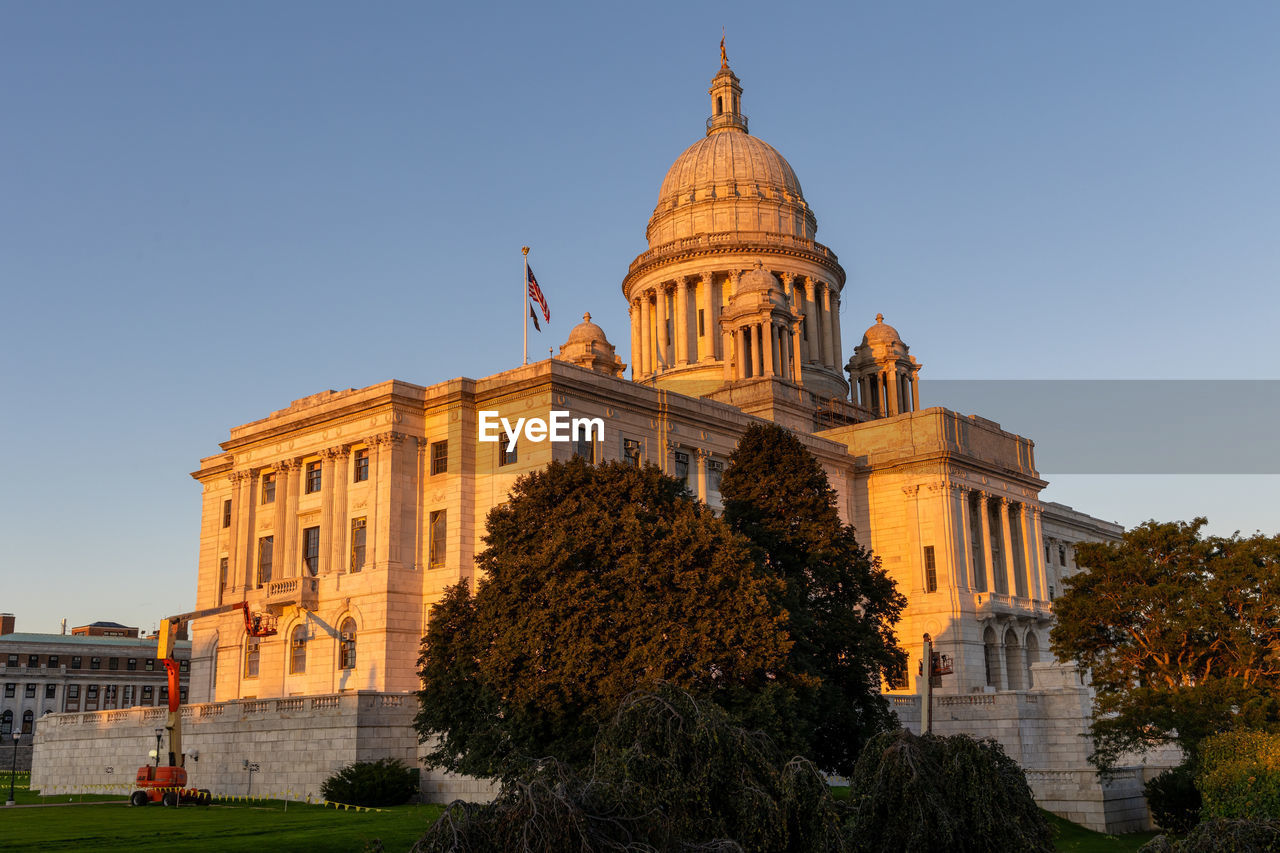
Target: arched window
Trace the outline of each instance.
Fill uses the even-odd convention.
[[[1026,680],[1025,685],[1027,689],[1033,688],[1032,665],[1038,662],[1039,658],[1038,640],[1034,632],[1029,631],[1026,638],[1025,649],[1026,675]]]
[[[1004,642],[1006,661],[1006,669],[1009,682],[1008,689],[1013,690],[1023,690],[1024,662],[1017,636],[1013,630],[1009,629],[1005,635]]]
[[[32,710],[28,710],[24,712],[21,732],[24,734],[31,734],[33,729],[34,714]]]
[[[992,628],[988,627],[984,633],[984,660],[986,672],[986,685],[997,689],[1001,689],[1001,667],[996,635]]]
[[[246,642],[244,664],[244,678],[258,678],[260,658],[260,643],[259,638],[249,637]]]
[[[7,737],[11,734],[13,725],[13,714],[12,710],[5,710],[0,717],[0,736]]]
[[[718,96],[716,100],[716,111],[717,115],[718,115],[723,113],[723,98]]]
[[[307,628],[305,624],[300,624],[294,627],[290,635],[290,647],[289,670],[290,674],[298,674],[306,672],[306,656]]]
[[[353,618],[347,618],[340,624],[339,645],[339,669],[344,670],[350,670],[356,667],[356,624]]]

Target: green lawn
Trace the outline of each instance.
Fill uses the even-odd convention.
[[[174,809],[157,806],[134,808],[121,802],[62,807],[22,808],[0,811],[4,850],[74,851],[136,851],[140,850],[233,851],[306,851],[310,853],[349,853],[362,850],[375,839],[380,839],[387,851],[407,851],[443,810],[437,805],[410,805],[379,812],[354,812],[295,803],[265,801],[258,804],[216,804],[207,807],[187,806]]]
[[[1147,832],[1119,835],[1108,835],[1092,831],[1047,812],[1042,812],[1055,831],[1055,846],[1058,851],[1081,851],[1081,853],[1130,853],[1138,850],[1159,833],[1155,832]]]
[[[136,851],[140,849],[179,849],[196,853],[200,851],[306,851],[310,853],[350,853],[361,850],[377,838],[389,853],[408,850],[443,810],[440,806],[403,806],[381,812],[341,811],[320,806],[270,801],[251,803],[216,803],[210,807],[186,806],[175,809],[153,806],[132,809],[123,798],[88,795],[42,797],[27,790],[24,774],[19,774],[16,796],[17,803],[84,802],[88,805],[0,810],[3,846],[7,850],[74,851]],[[1084,853],[1132,853],[1156,835],[1152,832],[1115,836],[1096,833],[1045,812],[1055,831],[1056,850]],[[832,790],[837,797],[848,797],[848,788]]]

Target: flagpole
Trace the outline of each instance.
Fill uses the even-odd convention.
[[[528,267],[527,256],[530,250],[527,245],[522,248],[522,253],[524,257],[524,277],[522,283],[522,306],[523,348],[523,364],[528,365],[527,346],[528,302]]]

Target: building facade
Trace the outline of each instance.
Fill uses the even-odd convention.
[[[0,701],[0,743],[9,747],[11,732],[19,732],[19,764],[30,768],[31,746],[36,723],[48,714],[164,706],[168,699],[167,675],[163,663],[155,658],[156,641],[137,638],[138,630],[125,628],[133,636],[74,635],[13,632],[13,617],[0,621],[7,632],[0,634],[0,684],[4,685]],[[191,643],[179,642],[174,654],[180,662],[182,698],[187,699]]]
[[[238,614],[209,617],[192,623],[191,696],[195,723],[233,706],[305,718],[350,693],[399,701],[417,688],[416,660],[431,608],[448,586],[475,575],[487,511],[504,501],[516,478],[570,455],[657,465],[714,508],[719,508],[719,476],[744,429],[761,419],[786,426],[818,457],[839,497],[839,512],[888,569],[909,602],[897,632],[912,661],[884,687],[905,723],[918,723],[922,634],[953,663],[935,691],[949,711],[935,716],[937,730],[991,734],[1042,777],[1036,792],[1057,810],[1098,828],[1136,827],[1133,787],[1104,791],[1084,761],[1089,696],[1078,675],[1049,662],[1053,601],[1078,541],[1116,539],[1122,529],[1039,497],[1047,484],[1036,470],[1033,442],[983,418],[928,406],[919,363],[894,327],[856,297],[834,251],[816,241],[817,221],[793,169],[777,151],[748,132],[740,82],[722,53],[704,136],[678,157],[664,178],[647,230],[648,248],[633,260],[621,284],[630,317],[631,376],[602,329],[585,316],[556,357],[476,380],[463,378],[425,385],[401,381],[311,395],[240,427],[192,475],[203,487],[196,610],[238,601],[279,618],[275,637],[249,638]],[[549,419],[553,410],[601,420],[604,433],[567,442],[484,442],[480,435],[481,413]],[[870,323],[845,360],[841,314]],[[474,789],[428,773],[429,790],[445,798]]]

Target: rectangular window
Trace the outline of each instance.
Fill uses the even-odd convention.
[[[431,444],[431,456],[430,471],[431,475],[447,473],[448,469],[448,440],[442,440]]]
[[[707,461],[707,472],[708,490],[718,492],[720,491],[724,466],[722,461],[712,459]]]
[[[263,474],[261,481],[261,504],[269,504],[274,502],[275,498],[276,481],[274,473]]]
[[[429,554],[429,566],[435,567],[444,565],[446,557],[447,518],[446,510],[440,510],[430,513],[429,520],[430,533]]]
[[[227,557],[221,557],[219,563],[219,583],[218,588],[219,592],[218,599],[219,604],[222,604],[222,599],[228,584],[228,577],[229,565]]]
[[[179,661],[179,671],[184,674],[189,672],[190,660],[184,659]]]
[[[154,687],[151,685],[145,685],[142,689],[142,704],[147,705],[153,704]]]
[[[698,336],[705,336],[704,309],[699,308],[697,313],[698,323]]]
[[[56,699],[56,684],[45,684],[45,692],[44,699]]]
[[[675,477],[683,482],[687,483],[689,474],[689,462],[690,458],[688,453],[680,451],[674,451],[674,471]]]
[[[319,564],[320,538],[320,528],[316,526],[303,529],[303,565],[308,573],[313,577],[318,574]]]
[[[123,693],[122,706],[124,708],[129,708],[135,706],[134,697],[135,689],[133,685],[125,685]]]
[[[574,439],[573,443],[574,447],[573,451],[575,456],[580,457],[591,463],[595,463],[595,441],[589,436],[580,435]]]
[[[926,592],[931,593],[937,591],[936,560],[934,546],[925,546],[924,551],[925,577]]]
[[[85,710],[90,711],[97,710],[98,706],[98,697],[99,689],[97,685],[90,685],[86,688],[85,699]]]
[[[159,704],[163,705],[167,704],[169,692],[167,686],[161,686],[159,692]]]
[[[1055,595],[1055,590],[1053,585],[1048,585],[1048,592],[1049,600],[1053,602]]]
[[[225,499],[223,503],[222,525],[223,529],[231,527],[231,515],[232,501],[229,499]]]
[[[180,687],[180,691],[179,702],[184,705],[188,702],[188,691],[186,687]]]
[[[126,669],[129,671],[137,671],[137,658],[128,658],[126,664]]]
[[[119,658],[112,657],[108,659],[108,670],[119,670]]]
[[[257,678],[259,671],[260,651],[260,647],[257,640],[250,640],[246,645],[245,668],[245,678]]]
[[[73,656],[71,660],[71,669],[78,670],[82,668],[82,658],[79,656]]]
[[[317,461],[306,463],[305,470],[305,493],[308,494],[319,492],[321,488],[321,463]]]
[[[28,656],[27,668],[39,668],[39,654],[32,654]]]
[[[33,683],[29,683],[25,685],[25,698],[36,698],[37,685]]]
[[[355,451],[354,462],[354,469],[353,482],[363,482],[368,480],[369,474],[369,453],[368,449],[360,449]]]
[[[147,658],[149,659],[145,659],[144,666],[145,671],[154,671],[155,667],[155,659]]]
[[[256,585],[259,589],[271,581],[272,575],[273,549],[273,536],[259,537],[258,544],[258,568]]]
[[[639,467],[642,461],[642,452],[640,440],[623,438],[623,459],[626,463]]]
[[[499,466],[504,466],[516,463],[518,454],[518,444],[508,450],[509,444],[505,437],[499,440],[498,445],[498,462]]]
[[[80,690],[79,685],[72,685],[68,686],[64,703],[64,711],[75,711],[79,709],[79,696]]]
[[[16,698],[16,683],[5,683],[5,698]]]
[[[350,572],[360,572],[365,565],[366,547],[366,517],[352,518],[351,527],[351,535]]]
[[[101,657],[91,657],[90,662],[90,670],[101,670]]]
[[[55,669],[59,668],[59,656],[53,655],[48,657],[47,667],[51,669]]]
[[[1067,565],[1066,560],[1066,549],[1065,545],[1059,545],[1058,549],[1059,557],[1059,564],[1064,567]]]
[[[17,667],[19,664],[19,655],[15,654],[9,654],[7,660],[7,666],[13,667]]]

